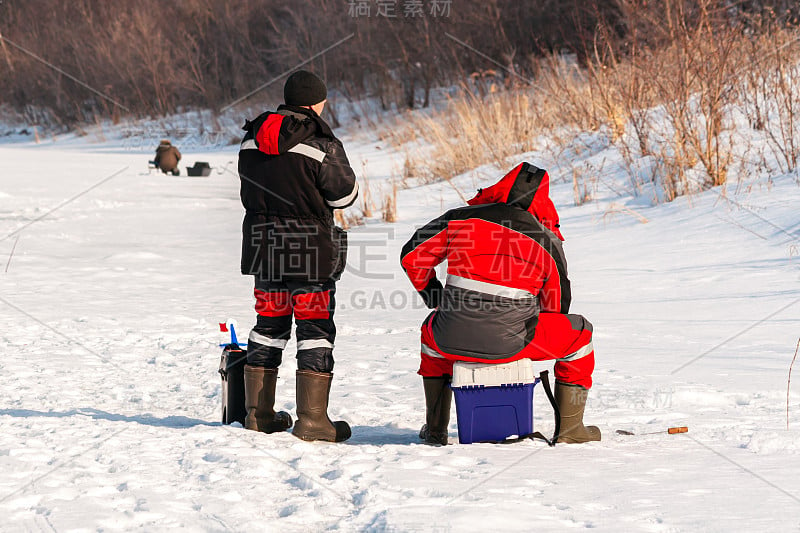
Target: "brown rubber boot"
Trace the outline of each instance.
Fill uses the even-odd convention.
[[[292,433],[300,439],[308,441],[317,441],[342,442],[351,437],[351,430],[347,422],[341,421],[332,422],[327,415],[327,410],[333,374],[317,372],[306,370],[298,370],[296,374],[297,421],[293,429]]]
[[[601,432],[597,426],[585,426],[583,422],[584,411],[588,395],[588,390],[580,386],[567,384],[557,381],[555,389],[555,397],[560,413],[560,430],[557,443],[581,443],[601,440]]]
[[[289,414],[283,411],[275,413],[274,408],[275,392],[278,374],[278,370],[254,366],[244,365],[245,406],[247,411],[244,425],[246,429],[269,433],[284,431],[292,426],[292,420]]]
[[[448,445],[448,428],[451,408],[452,392],[448,385],[449,379],[445,377],[423,377],[423,381],[426,403],[426,424],[422,426],[419,436],[426,444],[437,445]]]

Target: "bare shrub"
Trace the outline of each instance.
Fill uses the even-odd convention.
[[[579,206],[591,200],[592,195],[588,188],[587,181],[580,171],[579,167],[576,166],[572,168],[573,196],[575,205]]]
[[[334,210],[334,218],[339,227],[345,230],[349,229],[350,225],[344,215],[343,210]]]
[[[397,185],[393,182],[391,193],[385,195],[382,210],[382,221],[389,223],[393,223],[397,221]]]
[[[346,230],[356,226],[364,225],[364,218],[357,213],[345,210],[336,210],[334,213],[334,218],[336,222],[341,228]]]
[[[773,28],[769,33],[760,35],[749,42],[748,62],[753,68],[744,69],[740,92],[751,126],[764,132],[769,146],[774,153],[781,171],[787,173],[797,170],[800,153],[800,45],[797,34],[781,28]]]
[[[372,198],[369,179],[366,171],[367,165],[365,160],[362,160],[362,174],[360,192],[362,202],[361,209],[363,217],[368,218],[373,217],[374,203]]]
[[[551,54],[538,64],[537,86],[541,88],[541,93],[537,95],[542,126],[549,128],[570,126],[580,131],[595,131],[602,125],[599,110],[586,70],[580,67],[575,57],[558,54]]]
[[[796,30],[757,26],[747,15],[750,4],[731,7],[714,0],[666,0],[656,3],[618,0],[618,21],[627,30],[622,40],[610,25],[600,25],[582,66],[576,56],[556,54],[534,61],[535,88],[470,92],[469,87],[443,111],[410,121],[414,133],[404,133],[404,137],[420,137],[425,148],[414,160],[430,180],[446,179],[486,163],[504,167],[509,156],[541,147],[536,140],[549,139],[541,144],[561,164],[580,159],[579,132],[604,132],[621,154],[635,192],[645,190],[643,179],[651,181],[659,191],[655,198],[668,201],[692,191],[725,184],[731,172],[745,168],[740,148],[735,148],[736,120],[743,101],[752,124],[765,130],[769,143],[779,156],[782,170],[796,169],[800,155],[800,41]],[[589,199],[593,184],[585,182],[589,175],[578,168],[572,176],[576,204]],[[644,178],[637,160],[648,159],[649,177]]]

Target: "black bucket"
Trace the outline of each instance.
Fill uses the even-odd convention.
[[[222,380],[222,424],[229,424],[237,421],[244,426],[246,414],[245,401],[244,374],[247,352],[236,344],[229,344],[224,347],[220,361],[219,370]]]
[[[208,162],[204,162],[199,161],[195,162],[193,166],[187,168],[187,175],[191,177],[208,177],[211,173],[211,168]]]

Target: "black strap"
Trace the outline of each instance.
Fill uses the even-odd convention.
[[[510,439],[506,439],[495,443],[509,444],[519,442],[528,439],[540,439],[544,441],[551,447],[556,445],[560,431],[560,412],[551,389],[549,378],[549,372],[545,370],[540,373],[539,378],[554,411],[555,423],[555,428],[553,437],[550,440],[538,431]]]
[[[549,378],[549,372],[545,370],[540,373],[540,380],[550,403],[553,408],[555,421],[555,430],[552,439],[548,439],[539,432],[534,432],[532,438],[540,438],[546,442],[550,446],[555,446],[559,436],[560,430],[560,412],[551,389]]]

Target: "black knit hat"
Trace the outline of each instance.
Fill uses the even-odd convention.
[[[317,76],[309,71],[299,70],[290,75],[285,84],[284,89],[284,100],[286,104],[298,106],[310,106],[318,104],[327,98],[327,89],[325,83]]]

